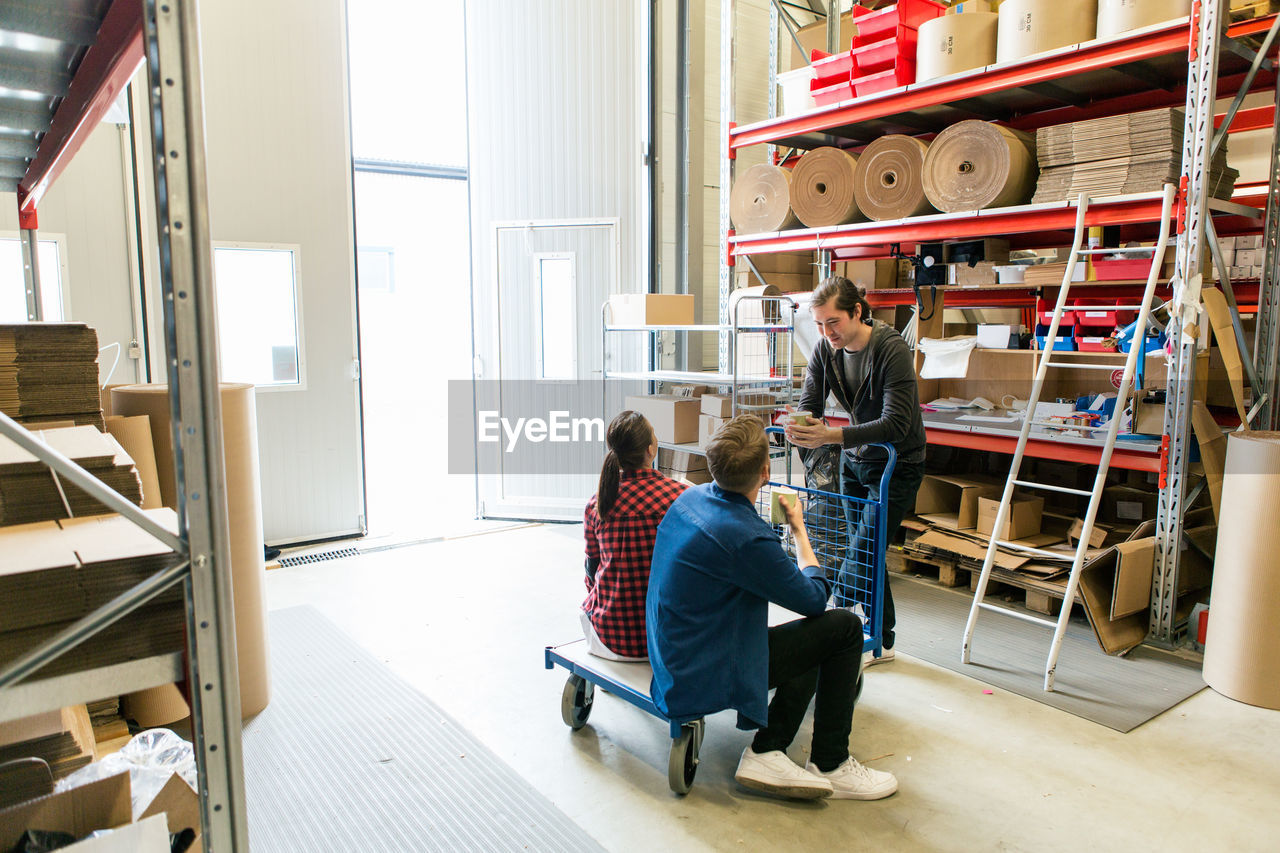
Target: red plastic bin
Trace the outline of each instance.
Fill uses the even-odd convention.
[[[883,40],[893,35],[894,28],[900,25],[916,30],[922,22],[944,15],[947,7],[931,0],[900,0],[897,4],[878,10],[868,10],[863,7],[855,5],[852,10],[857,31],[854,47]]]
[[[897,36],[857,47],[850,52],[853,76],[865,76],[884,71],[906,62],[915,63],[918,38],[916,31],[901,27]]]
[[[1149,273],[1152,263],[1150,258],[1138,258],[1136,259],[1104,260],[1093,260],[1093,266],[1096,280],[1101,281],[1132,280],[1145,280]]]
[[[1083,336],[1077,335],[1075,338],[1076,350],[1084,352],[1113,352],[1117,351],[1116,343],[1114,339],[1109,337],[1087,336]]]
[[[831,85],[819,88],[811,88],[811,95],[816,103],[820,106],[824,106],[851,99],[855,97],[855,90],[847,78]]]
[[[821,88],[825,88],[840,82],[847,82],[852,75],[853,67],[853,60],[849,51],[833,54],[828,54],[819,50],[812,50],[811,55],[811,65],[814,71],[814,78],[810,83],[811,91]]]
[[[916,78],[916,63],[904,61],[886,71],[871,75],[855,77],[852,81],[853,89],[858,97],[862,97],[883,91],[914,83]]]

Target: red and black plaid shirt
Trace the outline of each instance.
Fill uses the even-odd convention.
[[[583,518],[588,563],[599,560],[595,576],[586,578],[588,593],[583,605],[601,641],[616,654],[631,657],[647,657],[645,622],[646,594],[657,527],[670,505],[688,487],[650,468],[623,472],[620,479],[617,499],[607,521],[602,522],[597,511],[597,496],[591,496]]]

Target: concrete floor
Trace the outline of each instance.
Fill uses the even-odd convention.
[[[612,697],[598,695],[588,727],[574,734],[560,720],[559,704],[565,673],[542,668],[542,647],[579,637],[576,609],[582,595],[580,525],[533,526],[268,572],[269,607],[311,604],[447,711],[610,850],[1169,850],[1273,850],[1280,846],[1280,713],[1239,704],[1208,689],[1126,735],[1012,694],[983,695],[984,684],[908,657],[871,671],[855,716],[852,749],[858,758],[898,775],[901,791],[885,801],[794,803],[755,795],[737,787],[731,776],[750,734],[736,730],[730,713],[710,718],[694,789],[680,799],[667,788],[668,732],[656,720]],[[802,762],[810,731],[805,726],[790,753]]]

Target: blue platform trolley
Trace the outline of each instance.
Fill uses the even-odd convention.
[[[886,444],[871,445],[884,448],[889,457],[878,488],[879,500],[860,494],[856,485],[841,481],[839,491],[815,489],[793,482],[790,447],[784,443],[770,448],[776,455],[785,456],[786,481],[770,481],[760,491],[756,506],[765,522],[771,522],[773,490],[786,487],[797,493],[803,506],[807,533],[816,558],[834,581],[832,605],[852,608],[863,620],[865,650],[881,655],[882,603],[886,581],[885,572],[887,489],[897,459],[893,446]],[[588,654],[585,639],[545,647],[544,668],[562,667],[570,673],[562,691],[561,713],[564,723],[576,732],[587,724],[595,700],[596,688],[637,707],[668,724],[672,741],[668,763],[668,782],[672,791],[682,796],[692,788],[705,729],[705,719],[671,719],[656,707],[650,692],[652,670],[647,662],[620,662]],[[795,545],[787,524],[773,525],[787,553],[795,554]],[[795,615],[771,606],[770,623],[787,621]],[[768,432],[779,439],[783,430],[771,427]],[[856,689],[860,694],[863,680],[860,673]]]

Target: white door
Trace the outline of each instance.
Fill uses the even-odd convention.
[[[345,12],[343,0],[286,0],[265,4],[244,0],[224,0],[200,5],[209,206],[219,310],[222,379],[257,383],[257,412],[264,538],[271,545],[363,534],[365,527],[356,313],[355,266]],[[160,316],[153,287],[148,287],[150,322]],[[135,100],[134,116],[146,116],[145,100]],[[152,341],[163,340],[153,325]]]
[[[490,518],[580,519],[583,505],[594,489],[604,452],[603,430],[607,407],[602,397],[600,307],[611,293],[648,291],[646,144],[648,76],[646,72],[648,4],[639,0],[570,4],[555,0],[468,0],[466,24],[474,385],[450,391],[450,465],[476,465],[478,515]],[[552,422],[554,412],[562,412],[561,433]],[[590,438],[585,423],[574,422],[597,421]],[[525,419],[523,432],[507,434]]]

